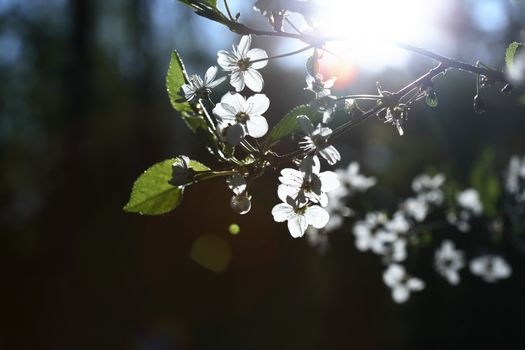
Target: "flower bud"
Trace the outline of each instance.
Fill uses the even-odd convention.
[[[248,196],[245,192],[238,195],[232,197],[230,202],[231,208],[239,214],[243,215],[249,212],[251,208],[251,203],[250,196]]]
[[[473,105],[475,113],[482,114],[486,111],[486,105],[485,101],[481,95],[477,94],[476,96],[475,94]]]

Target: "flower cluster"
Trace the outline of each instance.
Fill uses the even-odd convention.
[[[252,36],[243,35],[230,51],[220,50],[217,54],[217,66],[208,67],[203,78],[194,74],[187,77],[185,84],[175,86],[174,90],[180,90],[196,116],[201,117],[215,149],[210,149],[225,166],[221,169],[211,169],[182,155],[172,162],[170,185],[179,188],[177,201],[186,186],[201,180],[225,175],[227,187],[233,192],[229,206],[239,214],[247,214],[251,208],[250,185],[269,168],[275,168],[284,162],[293,162],[297,168],[281,168],[277,193],[280,202],[271,211],[274,221],[287,223],[289,233],[295,238],[306,236],[311,244],[324,252],[329,246],[329,233],[344,227],[346,220],[352,223],[351,233],[357,250],[378,255],[384,267],[383,280],[397,303],[405,303],[412,293],[425,289],[425,282],[407,270],[413,263],[412,248],[434,247],[433,266],[439,276],[453,286],[460,284],[462,271],[468,267],[471,273],[486,282],[493,283],[511,276],[512,268],[503,257],[483,247],[471,253],[451,236],[443,236],[435,243],[433,234],[441,229],[454,234],[483,230],[493,237],[500,237],[507,227],[525,227],[525,158],[513,157],[509,165],[504,186],[506,196],[512,202],[499,217],[493,213],[494,203],[485,203],[487,197],[480,185],[461,190],[445,188],[445,175],[439,173],[432,176],[425,174],[415,177],[412,182],[413,195],[399,202],[392,213],[380,210],[367,211],[354,205],[348,207],[348,200],[362,197],[378,184],[376,178],[363,175],[357,162],[352,162],[344,169],[321,171],[321,159],[332,166],[341,161],[341,155],[331,141],[348,128],[373,115],[396,128],[399,134],[403,136],[408,114],[415,102],[424,98],[429,106],[436,107],[437,99],[432,79],[444,71],[439,66],[398,92],[385,91],[377,82],[378,95],[333,96],[332,91],[337,77],[324,78],[319,72],[319,61],[326,49],[316,44],[297,51],[271,57],[262,49],[252,47]],[[264,80],[259,70],[265,67],[270,59],[281,58],[311,49],[313,53],[307,61],[306,90],[314,95],[307,106],[301,106],[303,115],[294,114],[277,124],[266,140],[258,141],[268,133],[269,126],[265,116],[270,106],[270,100],[263,92]],[[286,17],[288,4],[272,0],[258,0],[254,8],[269,19],[276,33],[282,32]],[[303,133],[296,152],[280,155],[274,149],[280,138],[297,133]],[[228,79],[231,87],[215,104],[212,98],[212,91]],[[333,129],[329,126],[340,109],[351,117]],[[366,112],[357,105],[363,100],[373,101],[373,107]],[[228,8],[228,17],[233,23],[241,25],[231,14]],[[472,71],[479,75],[479,67]],[[309,16],[299,11],[308,21]],[[508,221],[504,215],[512,216]]]
[[[241,36],[240,44],[232,47],[232,51],[219,50],[217,62],[222,69],[230,75],[230,85],[236,90],[225,94],[214,108],[213,113],[218,123],[219,135],[228,143],[235,146],[242,142],[247,135],[254,138],[261,138],[268,132],[268,124],[262,114],[266,112],[270,103],[269,99],[263,94],[256,94],[246,98],[239,93],[247,87],[254,92],[261,92],[264,85],[264,80],[258,69],[264,68],[267,64],[268,56],[264,50],[257,48],[251,48],[251,35]],[[200,99],[210,99],[210,92],[227,78],[225,77],[215,79],[219,68],[212,66],[207,70],[204,80],[196,75],[191,75],[188,80],[182,87],[186,101],[195,102]]]
[[[302,237],[309,226],[319,229],[325,227],[329,220],[329,213],[324,209],[328,204],[328,198],[327,193],[337,188],[338,184],[337,175],[330,171],[320,172],[320,163],[317,156],[307,156],[301,162],[299,166],[299,170],[288,168],[283,169],[279,178],[281,183],[278,187],[278,196],[283,203],[277,204],[272,210],[272,214],[276,222],[282,222],[287,221],[290,234],[295,238]]]
[[[425,283],[420,279],[408,273],[404,265],[411,259],[410,251],[412,247],[432,244],[432,231],[455,227],[462,232],[467,232],[472,228],[471,221],[475,218],[479,219],[483,214],[483,205],[478,192],[472,188],[456,192],[452,197],[455,201],[446,203],[443,187],[445,183],[445,177],[442,173],[431,176],[424,174],[414,178],[411,185],[415,195],[401,202],[397,211],[390,216],[386,212],[376,211],[366,213],[363,218],[354,221],[352,232],[354,236],[356,249],[362,252],[371,252],[381,257],[382,262],[385,266],[383,277],[385,284],[391,289],[393,301],[403,303],[409,299],[411,292],[420,291],[425,288]],[[474,252],[468,262],[467,252],[457,248],[453,240],[446,237],[436,246],[434,257],[434,266],[436,273],[453,286],[459,285],[461,278],[461,270],[468,267],[473,276],[479,276],[484,282],[493,283],[511,276],[512,268],[504,258],[497,254],[485,254],[479,255]],[[359,174],[359,165],[354,162],[345,169],[335,170],[341,185],[329,195],[332,205],[326,206],[331,218],[323,229],[308,229],[308,237],[310,242],[325,251],[329,245],[327,233],[342,227],[346,217],[356,218],[357,214],[345,205],[354,192],[366,191],[376,185],[377,180]],[[511,194],[522,193],[524,182],[519,181],[520,169],[516,156],[511,161],[507,177],[507,189]],[[456,213],[460,219],[451,221],[452,213]],[[487,226],[487,231],[492,230]]]

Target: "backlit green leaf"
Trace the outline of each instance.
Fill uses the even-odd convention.
[[[194,132],[200,129],[206,130],[208,127],[204,118],[202,105],[198,101],[198,105],[193,105],[186,101],[181,94],[181,87],[188,82],[188,77],[181,58],[175,50],[172,54],[166,78],[166,86],[171,103],[174,109],[178,111],[189,128]]]
[[[135,181],[129,201],[124,208],[124,211],[150,215],[158,215],[166,213],[172,210],[178,206],[182,198],[183,192],[183,187],[174,187],[168,183],[172,176],[172,166],[178,159],[169,159],[154,165],[148,169]]]
[[[514,63],[515,57],[518,51],[522,49],[525,49],[525,44],[517,42],[513,42],[507,47],[506,52],[505,60],[507,67],[507,69],[511,69]]]
[[[181,202],[184,189],[184,186],[175,187],[168,183],[172,176],[172,167],[174,163],[181,162],[180,158],[173,158],[161,162],[154,165],[148,169],[135,181],[129,201],[124,208],[124,211],[150,215],[158,215],[166,213],[176,208]],[[206,166],[194,160],[190,160],[189,167],[198,172],[210,170]]]
[[[272,144],[283,138],[291,135],[300,130],[300,126],[297,120],[297,116],[302,115],[306,115],[311,121],[314,125],[322,120],[322,114],[313,110],[307,105],[303,105],[296,107],[286,114],[275,126],[270,132],[267,138],[267,144]]]

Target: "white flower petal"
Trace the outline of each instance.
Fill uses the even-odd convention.
[[[208,68],[205,74],[204,83],[207,86],[214,80],[217,73],[218,69],[216,66],[212,66]]]
[[[319,203],[322,207],[326,207],[328,204],[328,197],[326,193],[322,192],[316,199],[312,198],[311,198],[313,202]]]
[[[340,184],[338,175],[334,172],[330,171],[326,171],[319,174],[320,181],[321,179],[322,186],[321,190],[324,192],[328,192],[333,190],[337,188]]]
[[[265,118],[261,116],[256,116],[258,117],[250,117],[250,119],[246,121],[246,125],[247,131],[249,135],[255,138],[259,138],[263,136],[267,133],[268,129],[268,124]]]
[[[258,48],[254,48],[250,50],[249,50],[246,55],[250,60],[250,61],[254,61],[268,58],[268,57],[267,53],[263,50]],[[251,64],[251,67],[255,69],[260,69],[266,66],[268,62],[268,60],[263,60]]]
[[[270,101],[266,95],[264,94],[255,94],[247,99],[246,102],[248,109],[246,112],[251,116],[260,116],[266,112],[269,107],[270,103]]]
[[[228,77],[224,76],[210,82],[207,86],[208,87],[212,89],[216,87],[226,80],[227,78]]]
[[[288,220],[294,216],[295,216],[294,209],[289,205],[285,203],[280,203],[273,207],[272,212],[273,217],[275,222],[283,222]]]
[[[409,289],[415,291],[419,291],[424,289],[425,285],[425,283],[421,280],[417,278],[413,277],[411,278],[409,278],[406,284]]]
[[[278,186],[278,197],[284,202],[286,202],[287,197],[291,197],[294,199],[296,199],[299,193],[300,189],[299,187],[295,187],[284,185],[282,185],[282,184]]]
[[[458,285],[460,281],[460,277],[457,271],[453,270],[447,270],[445,276],[450,284],[456,286],[454,285]]]
[[[288,220],[288,228],[293,238],[295,238],[302,237],[307,228],[308,225],[306,219],[303,215],[296,215],[296,216]]]
[[[239,93],[227,92],[221,99],[221,104],[225,104],[229,105],[233,107],[233,113],[244,112],[246,109],[246,101],[244,97],[240,94]]]
[[[404,267],[398,264],[391,264],[388,268],[384,273],[383,276],[383,280],[386,285],[390,287],[391,287],[397,284],[405,277],[406,273]]]
[[[393,300],[397,303],[405,303],[409,298],[409,294],[410,296],[409,290],[406,286],[402,285],[398,285],[392,289],[392,296]]]
[[[256,70],[252,68],[248,68],[247,70],[243,72],[243,75],[246,86],[255,92],[259,92],[263,89],[264,83],[264,81],[262,75]]]
[[[314,205],[307,208],[304,214],[306,218],[307,223],[318,229],[323,228],[329,222],[330,216],[326,210],[316,205]]]
[[[470,263],[470,269],[473,274],[478,275],[482,275],[484,272],[486,268],[487,262],[487,257],[480,257],[473,259]]]
[[[245,87],[245,81],[243,72],[239,70],[233,70],[231,74],[230,81],[230,85],[235,88],[236,92],[241,92]]]
[[[304,175],[302,172],[295,169],[290,168],[286,168],[281,170],[281,176],[279,177],[279,181],[283,184],[300,188],[302,185],[304,179]]]
[[[237,48],[239,53],[242,57],[246,57],[251,45],[251,36],[249,35],[245,35],[241,37],[239,44]]]
[[[226,71],[232,71],[239,68],[238,67],[237,60],[228,51],[222,50],[217,53],[218,58],[217,63]]]
[[[232,109],[231,105],[220,103],[218,103],[213,109],[212,111],[215,116],[221,121],[227,122],[230,121],[234,121],[235,119],[236,111]]]
[[[331,145],[324,148],[319,152],[322,157],[327,160],[327,162],[331,165],[333,165],[342,159],[341,158],[340,154],[338,151],[334,146]]]

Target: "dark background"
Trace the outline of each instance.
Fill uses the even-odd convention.
[[[284,225],[274,224],[269,210],[278,202],[276,173],[270,173],[253,187],[254,205],[249,215],[238,217],[229,207],[230,194],[221,179],[189,188],[182,204],[175,212],[156,218],[123,213],[134,179],[153,163],[184,153],[207,164],[215,164],[171,108],[163,84],[171,50],[179,49],[191,72],[201,72],[215,61],[217,49],[228,48],[239,39],[223,28],[197,18],[184,6],[172,0],[54,0],[0,1],[0,349],[429,349],[482,348],[523,349],[525,341],[525,259],[511,243],[498,248],[515,268],[511,279],[490,286],[464,272],[461,286],[452,288],[431,271],[432,249],[423,250],[413,268],[428,284],[405,305],[395,305],[381,279],[382,268],[377,257],[356,252],[349,226],[331,237],[332,249],[322,256],[304,240],[292,240]],[[377,208],[392,208],[395,198],[408,195],[411,179],[429,166],[447,172],[466,187],[470,168],[487,148],[494,150],[501,172],[512,154],[525,154],[525,108],[518,103],[519,91],[510,96],[487,90],[488,112],[480,117],[471,110],[475,78],[461,73],[452,73],[436,83],[441,105],[434,110],[421,105],[413,112],[405,138],[397,137],[395,129],[372,120],[350,133],[336,145],[343,153],[343,165],[355,160],[362,162],[366,173],[377,176],[388,201],[375,203]],[[471,15],[475,1],[454,2],[454,15],[443,19],[442,27],[454,40],[445,54],[473,63],[479,57],[495,67],[502,67],[505,44],[513,40],[522,40],[523,10],[505,1],[493,1],[504,8],[506,23],[495,30],[482,29]],[[266,92],[273,102],[267,116],[271,125],[292,106],[306,102],[302,66],[290,67],[275,63],[265,69]],[[408,67],[391,68],[376,74],[358,73],[350,91],[373,94],[376,79],[394,91],[430,68],[430,62],[415,57]],[[227,233],[230,223],[238,223],[242,230],[236,237]],[[263,38],[256,45],[277,53]],[[212,268],[204,268],[198,257],[204,255]],[[250,9],[243,0],[233,4]]]

